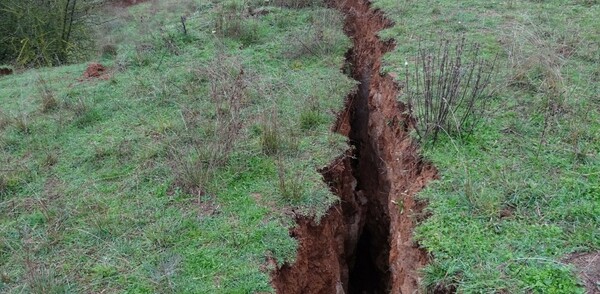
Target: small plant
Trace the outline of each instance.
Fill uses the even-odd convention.
[[[106,44],[101,47],[101,53],[102,57],[111,59],[116,57],[117,55],[117,46],[114,44]]]
[[[212,171],[216,168],[213,164],[217,163],[209,157],[203,159],[197,156],[199,155],[194,156],[191,154],[182,157],[180,154],[174,153],[176,160],[176,166],[178,175],[177,178],[177,184],[188,194],[201,196],[206,193],[208,182],[212,176]]]
[[[57,162],[58,164],[58,156],[57,154],[53,152],[48,152],[50,153],[47,153],[43,160],[42,159],[41,165],[45,167],[49,167],[54,166]]]
[[[10,124],[10,120],[9,117],[0,110],[0,131],[1,131],[5,128]]]
[[[242,29],[242,25],[246,9],[246,5],[245,1],[241,0],[229,0],[222,3],[215,15],[215,32],[222,36],[240,36]]]
[[[301,200],[303,192],[302,181],[303,183],[303,178],[301,174],[297,173],[291,176],[289,175],[284,163],[280,156],[277,160],[278,175],[279,183],[279,190],[283,198],[288,201],[295,202]]]
[[[343,24],[341,16],[334,12],[327,10],[319,10],[318,15],[310,19],[309,28],[291,32],[286,38],[287,47],[283,53],[285,57],[293,59],[305,56],[320,56],[330,54],[338,49],[340,45],[344,43],[345,36],[339,32],[338,28]]]
[[[57,108],[58,106],[58,102],[56,98],[55,97],[54,93],[49,87],[45,79],[43,79],[40,75],[38,78],[38,82],[37,84],[39,93],[42,99],[41,111],[44,113],[48,112]]]
[[[282,146],[282,140],[280,137],[280,132],[277,121],[275,113],[270,119],[266,119],[261,126],[260,141],[262,150],[264,154],[269,155],[274,155],[280,152]]]
[[[24,134],[29,134],[30,132],[30,126],[28,118],[28,115],[25,113],[21,113],[21,114],[16,116],[14,119],[14,124],[18,131]]]
[[[80,97],[75,101],[65,101],[64,103],[64,107],[69,110],[73,111],[75,116],[79,117],[85,114],[90,108],[86,102]]]
[[[5,199],[1,196],[3,196],[6,194],[7,194],[9,188],[9,184],[7,176],[6,176],[4,171],[0,171],[0,200],[1,200]]]
[[[247,1],[243,0],[228,0],[221,4],[217,9],[215,16],[215,33],[219,36],[232,38],[240,40],[244,44],[250,44],[255,43],[259,38],[259,31],[258,22],[250,15]]]
[[[566,42],[567,37],[549,34],[534,24],[530,24],[526,26],[521,24],[511,24],[510,30],[511,34],[507,39],[506,50],[508,54],[511,74],[508,81],[508,86],[517,87],[535,93],[543,94],[547,98],[546,103],[546,110],[552,113],[556,113],[563,109],[566,91],[564,79],[562,75],[562,68],[565,63],[559,52],[575,50],[567,48],[573,47],[577,47],[577,41],[572,41]],[[562,44],[563,43],[575,43],[574,45]],[[549,38],[552,40],[545,40]]]
[[[440,132],[455,133],[460,135],[469,134],[482,117],[492,93],[489,88],[495,68],[496,58],[490,62],[481,57],[480,47],[476,43],[469,52],[465,51],[465,37],[456,42],[447,39],[440,42],[437,50],[428,50],[419,45],[418,53],[415,57],[415,64],[411,71],[410,67],[406,68],[406,92],[410,113],[417,118],[416,132],[421,141],[426,140],[436,141]]]
[[[181,147],[175,146],[173,154],[177,163],[178,182],[187,193],[201,195],[206,193],[207,185],[215,171],[227,162],[242,134],[243,120],[246,115],[245,111],[246,105],[248,80],[240,61],[234,57],[221,54],[198,71],[199,80],[207,80],[209,84],[210,102],[209,112],[202,116],[202,112],[191,108],[181,112],[189,114],[185,120],[186,129],[192,139],[191,153],[180,152]],[[198,134],[202,134],[202,138],[196,138]]]
[[[311,130],[316,129],[320,125],[326,123],[327,119],[320,111],[321,107],[320,107],[318,99],[314,96],[310,96],[307,100],[307,106],[302,109],[300,115],[300,125],[301,129],[306,130]]]
[[[326,121],[325,118],[318,110],[314,109],[306,109],[301,112],[300,117],[300,125],[303,130],[311,130],[315,129]]]

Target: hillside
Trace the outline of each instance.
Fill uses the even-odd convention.
[[[95,12],[104,21],[94,24],[95,57],[77,64],[38,68],[15,68],[13,74],[0,76],[0,293],[600,293],[600,29],[600,5],[594,1],[451,1],[333,0],[329,1],[249,0],[151,0],[111,2]],[[475,95],[472,103],[453,105],[445,115],[428,115],[450,105],[451,91],[439,97],[427,85]],[[451,88],[426,77],[427,72],[457,79]],[[469,70],[481,65],[481,84],[466,83]],[[428,61],[459,62],[445,71],[428,67]],[[446,115],[445,126],[428,121]]]

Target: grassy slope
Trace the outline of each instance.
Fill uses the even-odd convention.
[[[508,293],[581,293],[581,289],[569,266],[560,260],[571,252],[600,250],[600,95],[598,86],[600,62],[600,23],[596,20],[600,14],[600,6],[594,1],[404,1],[378,0],[375,4],[397,22],[395,27],[384,32],[382,36],[395,38],[398,43],[397,50],[387,56],[387,70],[399,73],[402,82],[405,62],[410,66],[419,40],[435,40],[440,32],[448,37],[465,34],[470,41],[480,42],[486,55],[500,54],[500,74],[494,86],[497,90],[491,108],[473,135],[464,139],[444,138],[440,144],[425,147],[426,156],[440,169],[441,179],[421,194],[428,202],[432,216],[417,229],[416,237],[433,254],[435,261],[426,268],[425,282],[428,286],[447,285],[465,293],[503,292]],[[549,104],[557,106],[554,112],[547,111]],[[552,60],[550,67],[538,60]]]
[[[101,61],[113,69],[108,80],[78,81],[87,64],[35,70],[0,78],[0,292],[15,293],[111,292],[156,293],[244,293],[270,291],[268,272],[262,268],[268,255],[283,261],[293,258],[296,244],[286,230],[292,223],[292,211],[319,215],[334,199],[316,171],[344,149],[344,140],[328,132],[335,114],[352,85],[339,71],[348,42],[343,35],[339,15],[323,8],[289,9],[273,8],[271,13],[258,19],[244,20],[255,29],[230,37],[216,37],[213,15],[221,6],[204,1],[172,2],[162,0],[160,5],[147,3],[118,12],[118,19],[110,23],[103,41],[119,43],[117,58]],[[225,162],[212,169],[211,178],[197,174],[217,136],[219,111],[230,111],[211,102],[211,85],[222,85],[210,72],[222,74],[225,82],[238,78],[240,67],[244,70],[243,106],[239,114],[244,121],[234,148]],[[274,127],[280,138],[275,144],[280,155],[266,156],[264,151],[265,125]],[[43,113],[41,92],[46,89],[59,104]],[[181,33],[178,17],[187,14],[188,37]],[[286,53],[307,51],[296,40],[303,40],[312,51],[292,58]],[[287,193],[280,190],[280,170],[284,173]],[[323,28],[324,38],[315,38],[316,28]],[[212,62],[219,55],[220,63]]]

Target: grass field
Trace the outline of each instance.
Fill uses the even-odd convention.
[[[466,293],[576,293],[582,291],[565,257],[574,252],[593,252],[600,249],[600,89],[598,85],[600,62],[600,25],[597,20],[600,10],[598,3],[591,1],[399,1],[377,0],[374,5],[382,9],[397,25],[381,35],[397,39],[397,49],[386,57],[388,71],[399,73],[399,81],[403,83],[406,67],[413,68],[419,43],[436,46],[440,36],[456,40],[464,35],[468,42],[479,43],[484,57],[490,59],[498,53],[498,72],[492,85],[494,93],[480,123],[472,134],[445,134],[435,145],[425,146],[425,155],[440,169],[441,179],[420,195],[429,201],[428,209],[432,216],[417,229],[416,237],[435,259],[425,270],[425,284],[431,287],[444,287]]]
[[[299,9],[272,7],[269,14],[260,18],[249,17],[217,27],[218,14],[235,19],[247,12],[215,3],[159,1],[113,12],[119,17],[103,29],[106,44],[118,43],[116,57],[109,54],[99,61],[110,69],[106,79],[82,79],[87,64],[30,70],[0,79],[0,151],[0,293],[105,293],[109,292],[158,293],[252,293],[270,290],[266,256],[282,261],[293,259],[296,242],[287,234],[295,213],[318,216],[335,200],[317,171],[347,147],[342,137],[328,132],[344,97],[354,84],[339,71],[349,43],[341,30],[341,15],[322,7]],[[187,15],[187,36],[182,33],[180,15]]]
[[[104,11],[110,21],[98,27],[98,59],[108,70],[99,78],[83,78],[88,63],[27,70],[0,79],[0,293],[271,293],[269,260],[293,262],[298,242],[288,233],[298,215],[321,217],[337,199],[317,171],[349,148],[345,138],[330,131],[345,98],[357,84],[344,74],[344,55],[352,44],[343,33],[343,15],[324,6],[285,7],[294,1],[185,1],[163,0]],[[480,43],[483,59],[497,58],[497,71],[490,86],[493,92],[472,134],[445,130],[437,142],[422,141],[424,157],[438,167],[440,178],[418,196],[427,201],[429,218],[416,227],[415,238],[433,259],[423,271],[423,292],[462,293],[584,293],[583,284],[566,258],[572,253],[600,251],[600,5],[595,1],[570,0],[532,1],[415,1],[377,0],[372,3],[396,23],[380,35],[397,41],[396,49],[385,57],[385,68],[403,85],[406,69],[414,69],[419,43],[435,49],[441,36]]]

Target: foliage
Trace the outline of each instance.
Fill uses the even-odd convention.
[[[83,54],[86,47],[90,41],[89,36],[89,25],[90,11],[98,1],[84,0],[17,0],[7,0],[0,3],[0,45],[0,63],[10,63],[22,66],[47,66],[64,64],[75,60]]]
[[[101,62],[107,69],[107,79],[80,79],[88,64],[32,69],[0,79],[0,293],[52,292],[211,293],[258,293],[271,291],[266,258],[275,258],[279,264],[291,260],[295,254],[296,242],[288,233],[294,217],[286,212],[321,216],[336,199],[317,171],[347,147],[342,136],[331,134],[329,127],[353,83],[339,71],[349,41],[342,36],[336,50],[315,58],[303,56],[293,61],[281,54],[286,48],[284,33],[309,27],[305,20],[320,14],[310,7],[300,10],[280,7],[254,20],[262,28],[261,37],[249,45],[239,38],[214,34],[214,17],[221,1],[151,0],[110,14],[111,21],[103,24],[104,40],[117,45],[116,51]],[[276,133],[281,142],[277,154],[265,155],[261,141],[261,127],[271,115],[278,118]],[[318,101],[322,122],[306,130],[301,128],[301,111],[309,98]],[[45,98],[53,97],[57,104],[44,110]],[[187,35],[182,32],[181,15],[187,15]],[[286,166],[281,174],[278,169],[279,157]],[[285,181],[283,191],[279,187],[280,173]],[[340,22],[336,34],[344,36]]]
[[[423,145],[425,156],[439,169],[440,179],[430,185],[419,195],[430,203],[427,209],[431,216],[417,227],[416,240],[434,256],[434,261],[424,269],[424,292],[447,291],[461,293],[579,293],[584,292],[570,266],[564,263],[565,256],[576,251],[598,251],[600,247],[600,204],[597,190],[600,172],[600,118],[597,81],[600,58],[598,48],[600,31],[596,20],[600,6],[576,1],[519,1],[501,2],[479,1],[441,1],[427,2],[378,0],[373,3],[397,24],[381,33],[382,38],[396,38],[397,48],[384,59],[385,71],[401,73],[420,65],[414,55],[419,52],[419,44],[438,44],[438,36],[459,35],[479,44],[481,58],[492,60],[497,56],[497,75],[490,85],[495,92],[470,136],[457,136],[451,132],[440,132],[436,144]]]

